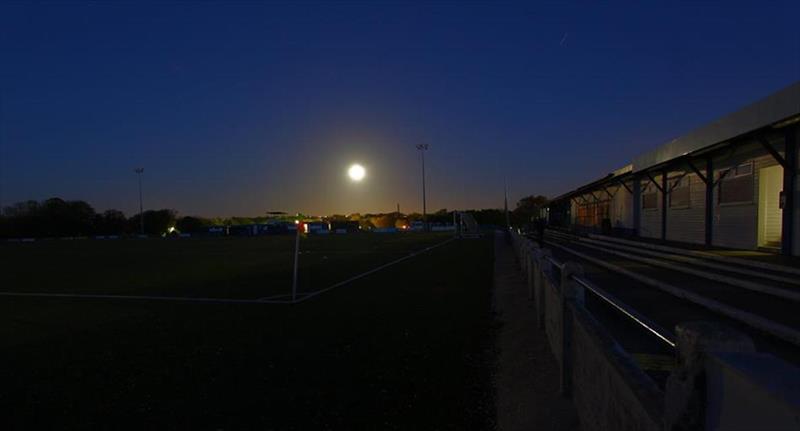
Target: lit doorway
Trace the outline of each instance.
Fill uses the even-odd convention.
[[[782,223],[782,211],[780,207],[780,193],[782,189],[783,181],[783,168],[777,165],[759,169],[759,176],[758,205],[758,247],[779,249],[781,245]]]

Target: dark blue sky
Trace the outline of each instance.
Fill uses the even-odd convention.
[[[719,2],[673,3],[461,3],[151,3],[60,3],[48,5],[0,4],[0,197],[3,203],[56,196],[87,200],[99,210],[117,208],[130,213],[137,207],[135,166],[145,167],[145,207],[171,207],[186,215],[258,215],[269,209],[318,213],[367,211],[420,210],[419,158],[413,145],[428,142],[429,209],[502,206],[503,177],[508,177],[512,200],[527,194],[557,195],[626,164],[634,156],[800,79],[800,2]],[[368,180],[355,186],[344,177],[348,163],[358,160],[368,168]]]

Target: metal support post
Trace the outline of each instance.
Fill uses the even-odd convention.
[[[785,133],[785,157],[786,167],[784,167],[783,184],[783,191],[784,201],[783,203],[782,226],[781,253],[785,255],[792,255],[795,232],[795,220],[797,185],[798,151],[797,147],[800,131],[800,126],[788,127]]]
[[[706,170],[705,177],[706,181],[705,186],[705,246],[711,246],[713,242],[713,228],[714,206],[714,201],[713,197],[714,189],[714,179],[713,162],[711,157],[706,158]]]
[[[661,190],[662,196],[661,221],[661,239],[666,241],[667,223],[668,197],[668,185],[667,181],[668,173],[665,169],[662,173],[662,181]]]
[[[632,194],[633,208],[633,221],[634,235],[639,237],[641,226],[641,178],[637,176],[633,176],[633,190]]]

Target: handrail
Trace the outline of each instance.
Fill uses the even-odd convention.
[[[674,341],[670,339],[665,330],[640,314],[631,307],[596,285],[581,277],[575,276],[571,276],[572,279],[621,312],[638,324],[670,346],[671,348],[675,348],[676,345]]]
[[[619,311],[672,348],[675,348],[676,345],[672,338],[671,334],[639,313],[634,309],[623,302],[611,294],[582,277],[574,275],[570,278]],[[551,256],[545,256],[543,258],[562,271],[565,264],[555,259]]]
[[[549,261],[552,265],[556,267],[560,270],[562,270],[564,266],[564,263],[559,262],[550,256],[545,256],[545,259]]]

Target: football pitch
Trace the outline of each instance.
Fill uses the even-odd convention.
[[[295,235],[274,236],[173,239],[71,240],[46,240],[33,243],[14,243],[0,244],[0,259],[9,270],[4,274],[3,293],[14,293],[131,296],[158,298],[208,298],[242,300],[251,300],[288,296],[292,291],[295,244]],[[345,235],[303,236],[300,241],[297,292],[301,295],[319,291],[411,254],[442,243],[453,235],[430,233],[375,234],[359,233]]]
[[[132,300],[73,297],[0,297],[0,334],[6,352],[0,365],[3,387],[0,402],[10,413],[2,416],[3,428],[295,429],[492,429],[495,417],[491,383],[494,320],[490,309],[494,244],[488,239],[450,241],[299,304],[230,303]],[[0,254],[3,264],[3,292],[167,296],[252,299],[287,293],[291,286],[294,237],[217,238],[170,241],[63,241],[2,245]],[[298,290],[311,293],[447,240],[447,235],[429,234],[354,235],[303,238]]]

